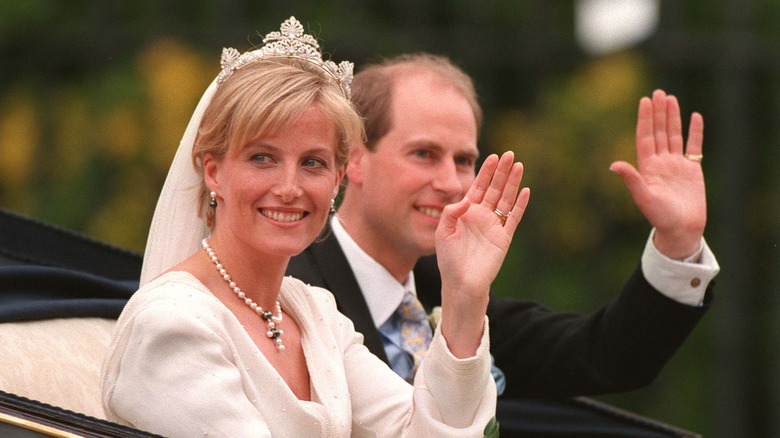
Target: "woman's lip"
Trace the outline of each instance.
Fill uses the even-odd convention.
[[[278,222],[287,223],[295,222],[300,220],[308,214],[308,212],[300,210],[290,211],[276,209],[266,208],[260,208],[259,210],[262,215],[268,218]]]

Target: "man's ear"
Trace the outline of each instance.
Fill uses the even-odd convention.
[[[204,180],[206,185],[210,191],[219,191],[219,180],[218,175],[219,167],[219,162],[209,153],[205,153],[202,158],[202,162],[204,171]]]
[[[362,141],[357,141],[350,153],[346,168],[346,175],[349,184],[362,184],[363,180],[363,174],[365,170],[366,161],[364,159],[369,152],[364,142]]]

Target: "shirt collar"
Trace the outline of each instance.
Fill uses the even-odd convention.
[[[411,291],[416,297],[416,291],[412,270],[409,274],[405,283],[401,284],[391,275],[387,269],[365,252],[351,237],[343,227],[335,215],[331,220],[331,228],[350,265],[365,299],[376,327],[381,326],[392,316],[400,304],[406,291]]]

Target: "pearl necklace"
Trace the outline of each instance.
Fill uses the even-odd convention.
[[[277,347],[280,351],[285,349],[281,337],[283,330],[276,328],[276,324],[282,322],[282,314],[279,301],[276,301],[277,315],[275,316],[269,311],[265,311],[262,307],[258,305],[241,290],[231,278],[213,251],[205,238],[202,241],[202,246],[211,260],[215,265],[217,270],[222,277],[235,294],[248,306],[260,316],[266,323],[268,327],[266,334],[268,338],[275,342]]]

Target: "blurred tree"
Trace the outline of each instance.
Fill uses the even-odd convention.
[[[629,256],[630,251],[638,255],[642,248],[618,249],[626,237],[636,237],[638,242],[649,228],[633,203],[621,180],[608,170],[610,163],[618,159],[633,160],[635,156],[634,133],[638,100],[647,90],[642,57],[638,53],[624,52],[590,62],[569,76],[552,78],[539,92],[538,104],[528,111],[507,110],[495,116],[496,121],[485,130],[494,153],[511,148],[526,167],[524,183],[532,188],[532,201],[519,232],[519,243],[512,247],[508,266],[525,266],[524,271],[503,269],[496,283],[496,289],[557,305],[562,310],[611,298],[636,265],[639,256]],[[573,276],[587,275],[590,285],[586,287],[574,279],[574,285],[550,286]],[[627,257],[592,257],[605,251],[616,252]],[[523,284],[521,292],[514,285]]]

